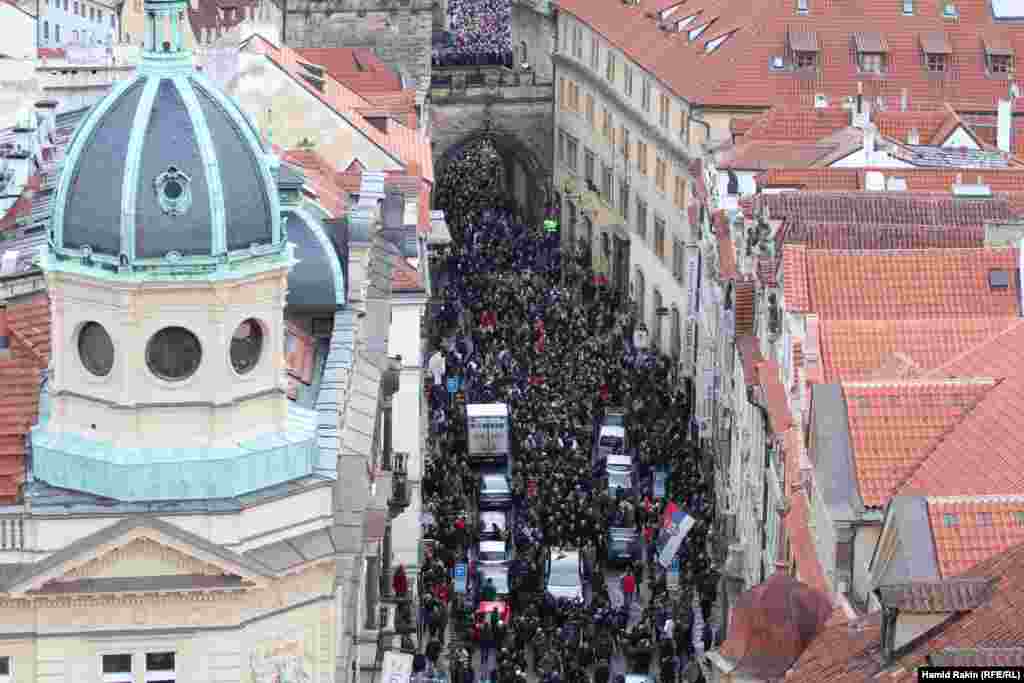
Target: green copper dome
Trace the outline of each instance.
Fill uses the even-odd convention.
[[[127,273],[153,264],[204,265],[208,267],[283,252],[283,235],[272,159],[264,152],[258,134],[240,108],[193,68],[192,54],[182,47],[181,25],[187,5],[183,0],[146,0],[146,46],[136,76],[120,83],[94,106],[73,139],[60,176],[52,224],[52,264],[71,259]]]

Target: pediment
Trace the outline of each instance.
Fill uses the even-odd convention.
[[[215,576],[226,574],[222,568],[147,537],[140,537],[124,545],[109,550],[100,556],[70,570],[63,576],[70,579],[105,578],[120,578],[146,576],[198,575]]]
[[[142,521],[125,520],[73,543],[29,567],[6,587],[9,593],[16,594],[38,591],[58,585],[125,586],[147,581],[155,585],[175,586],[181,589],[234,585],[263,586],[272,573],[268,568],[259,563],[168,523],[155,519]]]

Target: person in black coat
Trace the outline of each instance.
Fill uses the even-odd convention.
[[[607,659],[600,659],[594,670],[594,678],[593,676],[594,683],[608,683],[609,677],[609,667]]]

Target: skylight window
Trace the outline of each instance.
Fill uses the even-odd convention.
[[[991,0],[993,16],[997,19],[1024,19],[1024,0]]]
[[[710,27],[714,20],[712,20],[707,23],[694,29],[689,32],[688,37],[689,41],[694,41],[698,38]]]
[[[715,38],[710,40],[705,43],[705,54],[710,54],[716,50],[726,41],[736,33],[737,29],[721,35]]]
[[[677,32],[681,32],[688,26],[694,22],[699,16],[699,14],[694,14],[678,21],[676,27]]]

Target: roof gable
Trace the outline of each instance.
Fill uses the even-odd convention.
[[[273,574],[269,569],[258,563],[157,518],[128,518],[76,541],[42,560],[29,566],[5,588],[8,593],[22,594],[40,591],[51,582],[147,576],[182,576],[223,574],[236,576],[259,585]]]

